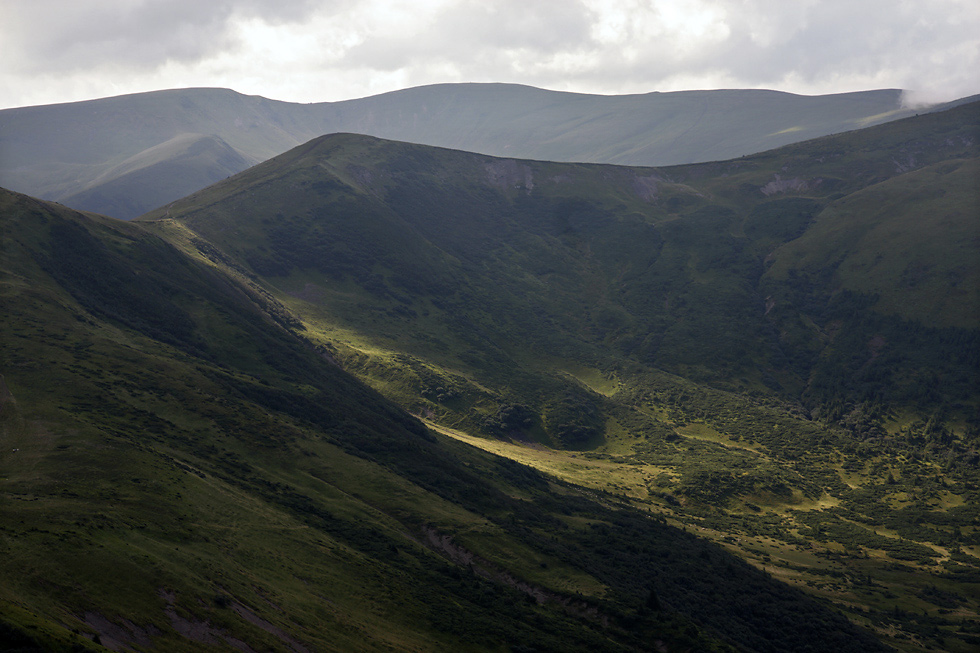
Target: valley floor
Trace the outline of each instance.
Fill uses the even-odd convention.
[[[900,482],[877,481],[865,473],[837,470],[844,485],[813,498],[762,496],[730,506],[713,506],[704,502],[678,500],[669,492],[677,487],[674,461],[642,452],[624,438],[590,452],[562,451],[524,442],[506,442],[477,437],[429,422],[432,429],[486,451],[518,461],[564,481],[590,489],[611,505],[626,504],[666,517],[668,522],[716,542],[769,574],[831,604],[858,624],[870,629],[885,642],[903,651],[933,650],[970,651],[980,643],[980,546],[950,543],[934,535],[958,527],[932,529],[914,522],[892,528],[864,519],[847,509],[873,488],[884,489],[879,505],[887,521],[906,518],[901,509],[923,503],[934,509],[962,507],[973,492],[967,487],[953,485],[932,491],[922,486],[915,496]],[[680,446],[717,448],[756,454],[758,447],[745,446],[698,423],[676,428]],[[923,537],[909,537],[909,530],[919,528]],[[928,465],[921,465],[918,474],[929,472]]]

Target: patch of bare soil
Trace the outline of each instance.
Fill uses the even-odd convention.
[[[177,613],[175,606],[175,593],[161,590],[160,594],[168,603],[165,613],[171,621],[171,625],[177,633],[186,638],[198,642],[208,644],[220,644],[222,641],[235,648],[246,653],[256,653],[248,644],[229,635],[209,622],[189,619]]]
[[[274,625],[258,616],[243,605],[236,602],[231,608],[244,619],[259,628],[273,635],[298,653],[311,653],[309,649],[294,639],[287,633]]]
[[[654,175],[649,176],[637,176],[632,179],[632,187],[634,191],[639,197],[645,201],[650,202],[656,199],[658,192],[658,187],[662,179]]]
[[[529,165],[510,159],[495,160],[485,165],[488,181],[493,186],[504,189],[515,188],[523,188],[528,195],[534,189],[533,172]]]
[[[155,626],[149,625],[144,628],[138,626],[127,620],[123,620],[118,624],[111,621],[100,613],[91,611],[84,614],[83,621],[97,632],[96,641],[106,648],[113,651],[133,651],[132,644],[144,647],[152,647],[152,637],[162,634]]]
[[[774,174],[774,180],[761,187],[760,190],[766,197],[779,193],[803,191],[810,189],[810,184],[805,180],[799,178],[787,179],[782,179],[779,174]],[[818,180],[814,185],[820,184]]]

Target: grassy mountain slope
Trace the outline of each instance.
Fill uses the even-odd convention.
[[[933,164],[887,180],[856,192],[821,213],[806,234],[775,251],[768,276],[785,283],[793,275],[832,274],[839,289],[876,296],[875,311],[941,327],[973,328],[980,323],[980,279],[974,261],[978,231],[975,212],[980,170],[977,159],[959,159]]]
[[[816,640],[842,650],[875,650],[880,645],[836,614],[713,546],[607,494],[589,493],[431,431],[337,367],[276,300],[229,265],[186,253],[136,223],[117,222],[4,191],[0,194],[3,313],[0,403],[0,622],[5,645],[23,650],[143,649],[150,650],[642,650],[805,650]]]
[[[976,294],[968,285],[978,272],[975,231],[978,104],[974,104],[728,161],[655,169],[500,159],[350,135],[322,137],[187,198],[147,217],[147,228],[192,254],[260,283],[303,322],[305,335],[358,377],[447,432],[577,483],[612,491],[710,534],[758,564],[843,607],[897,646],[969,649],[980,555],[976,540],[977,362]],[[910,262],[929,262],[918,274],[928,293],[903,280]],[[577,453],[536,454],[519,444],[540,444]]]
[[[141,180],[147,195],[137,195],[134,183],[113,181],[122,172],[117,166],[133,157],[158,157],[161,146],[192,133],[217,137],[250,163],[267,159],[319,135],[335,132],[353,132],[497,155],[552,160],[658,165],[714,160],[752,153],[828,133],[850,130],[912,114],[900,106],[900,91],[888,90],[808,97],[770,91],[739,90],[679,92],[621,96],[599,96],[556,92],[507,84],[448,84],[415,88],[357,100],[301,105],[245,96],[223,89],[192,89],[153,92],[75,103],[0,110],[0,185],[84,209],[98,210],[128,220],[155,202],[164,203],[183,196],[187,178],[201,173],[200,188],[227,175],[227,161],[215,161],[204,171],[201,160],[176,159],[155,172],[152,183]]]
[[[566,358],[585,364],[628,360],[730,388],[783,390],[783,398],[797,400],[831,346],[819,332],[802,333],[799,322],[825,329],[839,320],[862,348],[887,321],[916,323],[924,335],[895,334],[889,364],[901,363],[904,337],[926,338],[936,350],[914,366],[962,375],[950,400],[972,398],[970,368],[978,303],[968,281],[977,274],[974,230],[977,104],[940,113],[727,162],[661,169],[610,167],[506,160],[345,135],[323,137],[170,206],[165,213],[275,286],[284,301],[304,300],[311,311],[318,303],[353,330],[387,340],[392,347],[467,369],[489,382],[542,367],[541,360]],[[900,263],[929,268],[929,309],[923,312],[923,290],[900,280]],[[899,378],[878,390],[898,408],[911,389]],[[878,280],[862,271],[847,253],[892,272]],[[944,346],[966,345],[961,362],[947,360]],[[838,358],[860,357],[861,351],[841,350]]]

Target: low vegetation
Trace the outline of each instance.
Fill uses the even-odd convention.
[[[277,649],[667,650],[871,650],[882,645],[966,651],[975,646],[979,593],[977,363],[976,243],[963,242],[973,215],[968,179],[977,157],[977,105],[725,162],[659,169],[513,161],[348,135],[320,138],[133,223],[120,223],[5,193],[5,287],[2,431],[4,624],[41,647],[89,646],[95,637],[191,648],[187,623],[216,647],[242,640]],[[914,216],[935,215],[927,247]]]

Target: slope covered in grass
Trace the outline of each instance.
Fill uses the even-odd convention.
[[[186,251],[255,279],[302,321],[306,335],[342,366],[407,409],[461,438],[676,518],[837,606],[896,645],[912,650],[933,646],[969,651],[980,555],[976,540],[978,344],[974,279],[979,259],[975,237],[978,108],[975,104],[733,160],[667,168],[604,166],[500,159],[350,135],[335,135],[315,140],[148,216],[147,228]],[[545,465],[532,452],[541,446],[567,450]],[[911,262],[927,262],[918,277],[929,291],[907,281]]]
[[[3,329],[0,396],[0,620],[4,641],[32,650],[95,650],[95,644],[151,650],[609,650],[801,650],[817,639],[847,650],[875,650],[877,643],[846,620],[716,547],[612,498],[593,494],[437,434],[337,367],[276,300],[231,265],[217,265],[160,239],[139,223],[123,223],[77,212],[4,191],[0,197],[3,220]]]
[[[218,137],[195,134],[181,134],[161,144],[142,151],[103,173],[81,190],[62,198],[62,203],[77,209],[124,217],[139,215],[159,206],[174,198],[188,194],[200,188],[201,183],[214,183],[246,168],[256,162],[245,157]]]
[[[841,289],[876,297],[874,308],[879,312],[941,327],[973,328],[980,323],[979,279],[975,263],[978,229],[976,217],[979,171],[977,159],[956,159],[930,165],[873,185],[838,202],[817,216],[815,223],[803,236],[775,251],[768,277],[784,282],[791,277],[816,274],[831,275]]]
[[[945,390],[949,402],[974,401],[977,295],[970,283],[977,273],[974,230],[977,104],[732,161],[662,169],[561,164],[500,159],[348,135],[322,137],[147,217],[171,216],[158,224],[163,233],[188,230],[269,283],[278,295],[314,322],[319,310],[330,327],[352,330],[388,348],[470,372],[488,387],[525,383],[521,375],[547,373],[565,362],[601,367],[632,362],[733,389],[764,391],[817,408],[835,399],[817,386],[839,384],[856,389],[851,401],[879,400],[901,409],[918,400],[916,374],[943,374],[951,379]],[[864,356],[868,342],[883,337],[880,365]],[[930,272],[917,281],[902,281],[917,266]],[[865,381],[879,372],[890,375],[872,387]],[[877,266],[874,275],[860,270],[858,260]],[[847,338],[828,338],[830,330],[846,332]]]

